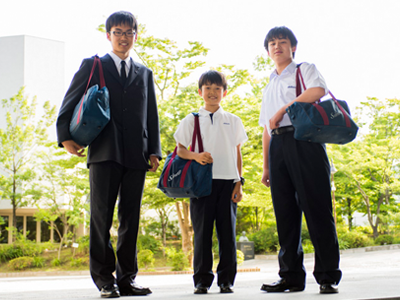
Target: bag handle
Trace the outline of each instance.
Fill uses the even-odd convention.
[[[194,115],[195,119],[194,129],[192,138],[192,142],[190,151],[194,152],[195,147],[196,143],[196,139],[198,140],[199,144],[199,152],[203,152],[203,147],[200,128],[199,119],[199,114],[197,113],[191,113]],[[170,160],[166,170],[164,174],[163,180],[163,184],[165,188],[167,185],[170,170],[174,159],[177,155],[177,146],[176,146]],[[186,176],[188,170],[192,161],[193,160],[188,160],[183,170],[182,169],[182,173],[180,181],[180,188],[184,188],[184,183]]]
[[[102,66],[100,59],[96,54],[94,57],[94,62],[91,71],[88,81],[83,97],[84,98],[86,94],[91,80],[95,70],[96,64],[100,64],[99,65],[100,84],[102,89],[105,85],[105,81]],[[81,117],[82,110],[84,101],[81,101],[81,103],[79,109],[77,120],[77,124],[79,124]]]
[[[103,74],[102,64],[98,55],[95,55],[94,57],[94,61],[89,78],[84,94],[86,94],[87,91],[91,80],[95,70],[96,65],[98,64],[99,66],[100,87],[101,88],[103,88],[105,85],[104,72]]]

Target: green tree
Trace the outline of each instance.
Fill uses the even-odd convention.
[[[2,106],[6,116],[6,129],[0,129],[0,165],[7,175],[0,175],[0,181],[1,199],[11,199],[13,211],[13,227],[16,228],[16,208],[26,205],[31,191],[29,185],[35,178],[35,169],[37,153],[37,149],[47,140],[47,128],[53,124],[55,120],[55,106],[52,107],[48,101],[43,104],[44,114],[36,119],[36,115],[37,101],[35,96],[30,101],[24,93],[24,88],[21,88],[16,95],[8,99],[2,99]]]
[[[347,177],[349,181],[357,191],[352,198],[357,198],[362,200],[359,210],[365,214],[372,229],[375,239],[382,232],[381,227],[385,224],[385,220],[390,212],[395,213],[399,211],[399,204],[395,202],[394,195],[400,192],[400,117],[400,99],[391,99],[381,100],[374,98],[369,98],[356,110],[359,116],[368,117],[368,123],[359,122],[362,131],[368,127],[368,132],[360,135],[356,142],[343,146],[339,150],[336,146],[332,147],[335,161],[339,161],[338,167]]]
[[[45,222],[55,230],[60,239],[60,244],[58,252],[58,259],[61,259],[61,249],[66,240],[71,236],[69,232],[72,226],[76,229],[79,225],[84,223],[85,212],[89,209],[86,200],[89,193],[88,171],[84,158],[69,155],[65,153],[64,149],[59,148],[54,142],[48,142],[46,151],[43,151],[40,156],[41,159],[40,180],[37,185],[35,199],[37,199],[37,205],[38,211],[35,215],[36,219]],[[61,221],[62,226],[58,226],[55,222],[57,219]]]

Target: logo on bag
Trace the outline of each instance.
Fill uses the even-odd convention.
[[[333,119],[339,116],[341,116],[341,113],[339,112],[333,113],[332,111],[330,118]]]
[[[172,181],[173,179],[181,174],[181,170],[180,169],[177,173],[173,174],[172,174],[168,177],[168,181]]]

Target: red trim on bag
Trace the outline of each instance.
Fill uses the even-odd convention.
[[[84,94],[82,98],[80,107],[78,112],[77,123],[78,124],[79,124],[81,117],[82,110],[83,106],[83,100],[86,95],[91,79],[94,73],[97,62],[99,65],[100,84],[102,89],[105,85],[105,81],[102,66],[100,59],[97,55],[95,56],[94,57],[94,61],[89,78]]]
[[[312,103],[312,104],[318,111],[320,113],[324,123],[324,125],[329,125],[329,119],[325,111],[321,106],[316,103]]]
[[[296,88],[297,98],[301,93],[301,87],[299,88],[300,81],[299,79],[300,77],[304,90],[306,90],[307,89],[305,85],[304,81],[300,68],[300,66],[298,66],[296,76]],[[313,106],[317,109],[321,116],[325,125],[329,125],[329,119],[324,109],[316,103],[312,103]],[[320,100],[317,101],[320,102]]]
[[[338,107],[341,111],[345,119],[346,123],[346,127],[351,127],[350,118],[349,118],[347,113],[340,104],[330,91],[329,92],[329,93],[332,98],[335,102]]]
[[[183,170],[180,181],[180,188],[183,188],[184,186],[184,184],[187,173],[188,170],[192,161],[193,160],[189,160],[186,164]]]
[[[198,116],[194,116],[195,118],[195,122],[193,134],[192,139],[192,144],[190,148],[190,151],[194,152],[195,150],[196,138],[199,142],[199,153],[203,152],[203,146],[201,136],[200,126],[199,122],[199,118]],[[163,183],[164,187],[167,187],[169,174],[171,169],[172,163],[177,154],[177,147],[175,147],[175,148],[163,177]],[[180,181],[180,188],[183,188],[184,186],[185,179],[192,160],[189,160],[186,164],[182,172],[182,173]]]

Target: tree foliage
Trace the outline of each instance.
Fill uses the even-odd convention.
[[[361,103],[361,107],[357,108],[357,112],[361,133],[359,138],[354,142],[344,146],[332,146],[331,151],[338,168],[345,177],[340,179],[343,185],[339,191],[345,200],[350,199],[354,202],[353,211],[357,210],[365,214],[372,229],[375,239],[382,232],[381,228],[384,226],[389,212],[399,212],[399,205],[395,200],[394,195],[400,194],[400,99],[394,99],[380,100],[376,98],[368,98],[367,101]],[[362,123],[361,116],[368,119]]]
[[[0,192],[1,199],[10,199],[13,209],[13,227],[16,227],[16,208],[24,206],[31,195],[31,189],[29,185],[36,176],[35,168],[35,164],[37,156],[37,150],[48,139],[47,128],[54,123],[56,110],[52,107],[48,101],[44,103],[43,108],[44,112],[42,116],[36,117],[37,100],[35,96],[30,101],[26,95],[25,95],[23,86],[14,97],[2,100],[2,105],[6,118],[6,129],[0,129],[0,167],[4,172],[0,173]]]

